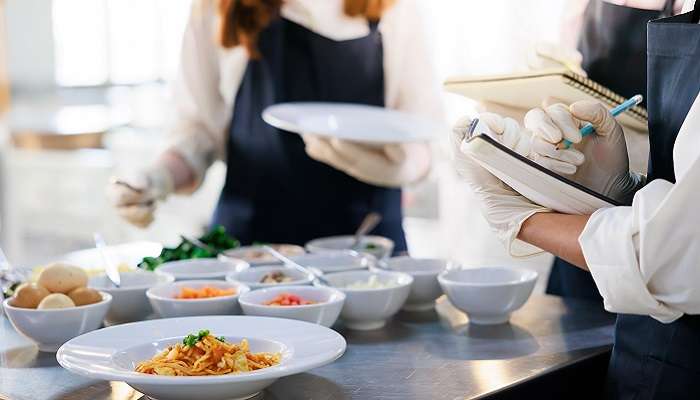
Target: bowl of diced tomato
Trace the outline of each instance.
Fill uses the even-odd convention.
[[[300,320],[310,322],[329,327],[335,323],[342,309],[346,297],[344,293],[334,288],[319,286],[281,286],[255,290],[242,294],[238,300],[245,315],[276,317]]]

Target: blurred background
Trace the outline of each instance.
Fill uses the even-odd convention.
[[[171,114],[169,83],[177,69],[181,37],[190,8],[190,0],[0,0],[0,243],[14,264],[30,266],[69,251],[92,246],[92,233],[100,230],[111,244],[138,239],[156,240],[168,244],[178,242],[180,233],[198,234],[207,226],[225,176],[225,166],[219,162],[210,169],[203,187],[192,197],[172,196],[158,211],[156,222],[146,230],[135,229],[119,219],[105,199],[105,186],[112,173],[140,168],[153,162],[163,144]],[[423,6],[430,25],[435,62],[441,77],[502,73],[528,69],[528,57],[537,41],[562,42],[561,31],[573,0],[491,0],[487,2],[456,0],[424,0]],[[513,261],[489,232],[469,192],[449,166],[446,143],[436,144],[437,161],[431,178],[417,187],[408,188],[405,193],[406,217],[404,223],[412,256],[448,257],[470,266],[526,264],[540,271],[543,282],[552,259],[548,256]],[[448,125],[464,114],[474,113],[474,102],[452,95],[444,94]]]

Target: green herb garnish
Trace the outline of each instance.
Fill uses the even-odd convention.
[[[182,343],[186,346],[190,347],[194,347],[197,343],[210,334],[210,330],[200,330],[196,335],[192,334],[187,335],[184,339]]]
[[[215,338],[221,342],[226,342],[225,338],[222,336],[217,337]]]

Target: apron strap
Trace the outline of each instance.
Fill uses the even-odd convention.
[[[700,0],[696,0],[694,4],[694,7],[691,18],[691,23],[696,23],[700,22]]]
[[[662,10],[664,18],[665,17],[669,17],[674,15],[674,10],[675,0],[666,0],[664,6]]]

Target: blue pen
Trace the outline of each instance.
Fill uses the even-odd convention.
[[[640,94],[637,94],[610,110],[611,115],[615,117],[620,114],[641,103],[644,97]],[[580,130],[582,137],[586,137],[594,132],[594,127],[590,123],[586,123]],[[572,144],[568,139],[564,139],[560,148],[568,149]]]

